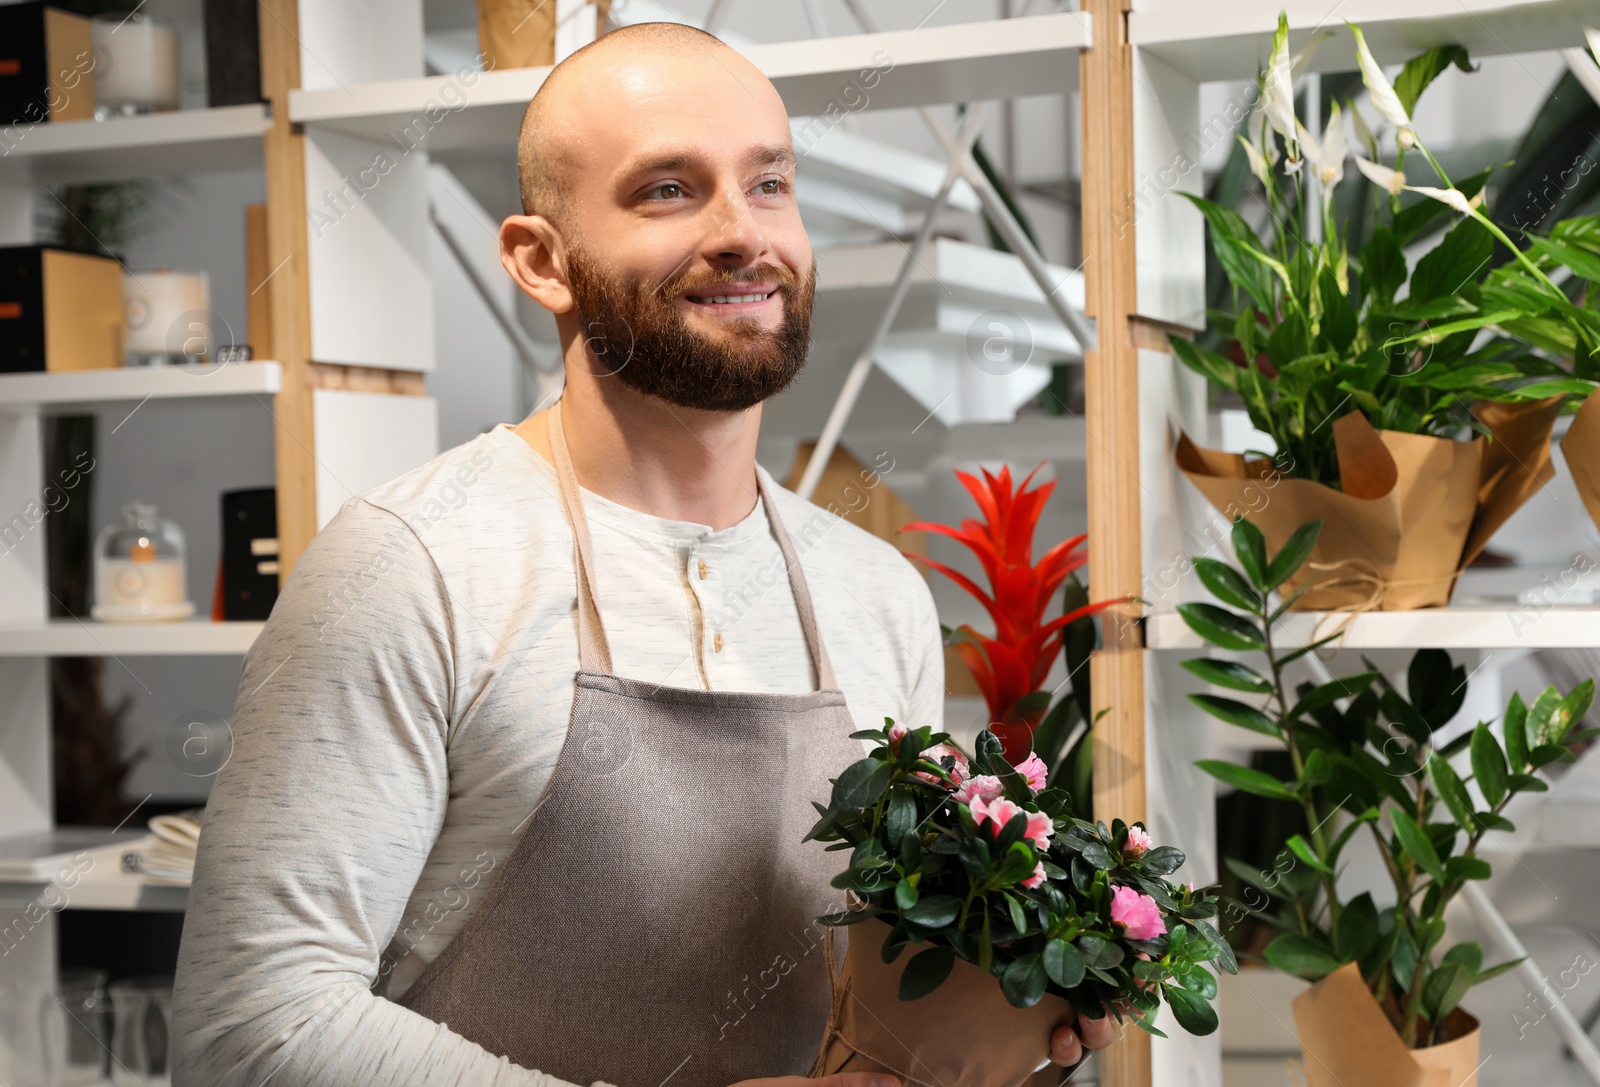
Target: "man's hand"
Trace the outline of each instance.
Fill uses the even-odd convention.
[[[818,1079],[811,1079],[795,1076],[759,1079],[742,1081],[732,1087],[901,1087],[900,1080],[895,1076],[885,1073],[842,1073]]]
[[[1083,1059],[1085,1049],[1100,1050],[1108,1047],[1118,1038],[1114,1019],[1108,1014],[1099,1019],[1092,1019],[1080,1016],[1072,1023],[1058,1026],[1052,1037],[1051,1050],[1052,1063],[1063,1066],[1073,1066]]]

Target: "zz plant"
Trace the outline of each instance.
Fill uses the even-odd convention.
[[[1514,796],[1548,789],[1538,772],[1553,763],[1574,761],[1573,746],[1597,732],[1575,727],[1592,705],[1595,683],[1588,679],[1567,695],[1548,688],[1529,705],[1514,694],[1500,720],[1464,730],[1449,728],[1466,698],[1467,671],[1439,649],[1421,649],[1411,659],[1403,691],[1368,660],[1364,670],[1320,684],[1290,682],[1291,665],[1338,635],[1287,648],[1280,625],[1291,599],[1275,603],[1273,595],[1304,563],[1322,527],[1318,521],[1303,526],[1271,557],[1256,525],[1239,519],[1231,532],[1239,566],[1205,557],[1193,561],[1200,580],[1219,603],[1186,603],[1178,609],[1188,627],[1215,648],[1263,657],[1264,669],[1234,659],[1202,658],[1183,662],[1186,669],[1211,685],[1246,697],[1204,693],[1189,696],[1201,709],[1225,722],[1273,738],[1287,751],[1292,773],[1285,777],[1219,760],[1196,765],[1230,787],[1301,808],[1309,832],[1288,838],[1276,870],[1262,872],[1232,861],[1229,868],[1255,892],[1253,902],[1235,904],[1280,930],[1263,951],[1268,963],[1284,972],[1314,981],[1353,962],[1404,1043],[1415,1049],[1446,1040],[1445,1023],[1470,988],[1511,968],[1514,962],[1484,967],[1482,947],[1469,941],[1446,946],[1445,909],[1468,881],[1488,879],[1492,868],[1477,852],[1487,833],[1516,829],[1503,813]],[[1370,835],[1393,884],[1393,902],[1379,902],[1369,892],[1343,898],[1338,874],[1357,835]],[[1457,768],[1456,757],[1465,756],[1471,773]]]

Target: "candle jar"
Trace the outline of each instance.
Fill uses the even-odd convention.
[[[177,29],[157,24],[142,15],[99,15],[92,21],[91,32],[95,60],[96,118],[103,119],[179,108],[179,47]]]
[[[98,536],[95,549],[96,600],[91,613],[96,620],[113,621],[183,620],[193,614],[194,606],[187,598],[185,576],[186,545],[182,531],[174,522],[158,517],[156,506],[135,501],[124,507],[124,523],[107,527]]]

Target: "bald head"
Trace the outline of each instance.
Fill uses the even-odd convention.
[[[519,185],[524,214],[540,215],[560,225],[570,204],[565,197],[571,185],[584,183],[585,150],[594,150],[594,128],[613,125],[661,98],[665,87],[681,84],[687,70],[714,71],[713,79],[725,80],[735,89],[741,87],[761,105],[783,111],[781,99],[764,75],[745,58],[711,34],[683,23],[658,22],[629,25],[601,36],[554,67],[526,109],[519,133],[518,152]]]

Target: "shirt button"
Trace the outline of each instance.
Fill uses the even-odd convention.
[[[723,639],[721,633],[717,632],[714,636],[714,652],[720,652],[723,646]]]
[[[703,560],[698,561],[698,574],[701,580],[707,579],[707,563]]]

